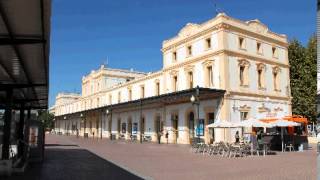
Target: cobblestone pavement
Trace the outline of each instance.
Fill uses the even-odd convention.
[[[45,148],[45,158],[43,163],[30,164],[30,166],[24,174],[16,174],[8,178],[2,178],[10,180],[93,180],[97,179],[110,180],[117,180],[121,179],[138,180],[143,179],[131,173],[102,158],[87,150],[79,147],[76,144],[69,141],[62,137],[56,137],[46,136],[47,144]]]
[[[187,180],[201,179],[248,180],[269,180],[273,179],[290,180],[315,180],[317,173],[317,155],[316,150],[309,150],[302,152],[277,153],[277,155],[269,155],[265,157],[227,158],[223,158],[219,156],[208,156],[191,153],[188,145],[174,145],[146,143],[141,144],[137,143],[132,143],[120,141],[112,141],[105,139],[91,139],[77,138],[73,136],[67,136],[47,135],[46,139],[48,144],[60,144],[62,143],[75,144],[109,161],[113,162],[135,174],[142,175],[144,178],[149,177],[152,179],[172,179],[176,180],[180,179]],[[100,168],[91,166],[87,169],[94,168]]]

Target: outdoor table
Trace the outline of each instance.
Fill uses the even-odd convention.
[[[269,143],[264,142],[263,145],[263,152],[264,156],[266,156]]]

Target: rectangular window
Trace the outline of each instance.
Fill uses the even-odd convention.
[[[244,74],[245,66],[240,66],[240,76],[239,74],[240,81],[240,85],[244,85]]]
[[[109,98],[109,105],[113,104],[112,103],[112,95],[110,93]]]
[[[273,74],[274,90],[277,91],[278,89],[278,81],[277,83],[278,79],[278,75],[275,71]]]
[[[98,97],[97,99],[97,107],[99,107],[100,103],[100,101]]]
[[[188,74],[189,80],[189,88],[193,88],[193,73],[191,70]]]
[[[191,46],[187,46],[187,56],[191,56],[192,54],[192,46],[190,45]]]
[[[143,86],[141,86],[141,98],[144,98],[145,96],[145,87]]]
[[[245,45],[244,38],[243,37],[239,37],[239,48],[241,49],[245,49]]]
[[[208,76],[207,74],[208,80],[208,86],[211,87],[213,86],[213,73],[212,66],[208,66],[207,69]]]
[[[126,133],[126,123],[122,123],[121,131],[123,135],[124,134]]]
[[[262,88],[262,69],[259,69],[258,72],[258,87],[261,88]]]
[[[206,41],[206,49],[210,49],[211,47],[211,38],[207,38]]]
[[[248,112],[240,112],[240,119],[241,121],[249,119],[248,118]]]
[[[160,83],[158,82],[156,82],[156,96],[160,95]]]
[[[121,101],[121,92],[118,92],[118,103],[122,102]]]
[[[240,121],[244,121],[248,119],[248,112],[246,111],[241,111],[240,114]],[[241,133],[243,137],[245,135],[243,134],[250,133],[252,132],[252,128],[246,127],[242,128],[241,129]]]
[[[128,100],[131,101],[132,99],[132,90],[130,88],[128,91]]]
[[[177,90],[177,86],[178,78],[179,77],[175,76],[173,78],[173,91],[176,92]]]
[[[279,57],[278,56],[277,48],[276,47],[272,47],[272,56],[275,58]]]
[[[177,52],[173,52],[172,55],[173,62],[176,62],[177,60]]]
[[[261,45],[262,47],[261,43],[258,42],[257,45],[257,52],[258,54],[262,54],[262,49]]]

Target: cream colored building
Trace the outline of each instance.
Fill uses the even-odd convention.
[[[144,137],[150,137],[153,141],[157,141],[157,132],[168,133],[168,142],[188,144],[194,137],[203,138],[206,142],[226,139],[232,141],[235,131],[240,129],[227,130],[226,135],[222,129],[209,130],[206,125],[218,120],[237,122],[252,117],[263,117],[267,115],[291,115],[291,102],[288,55],[288,44],[286,36],[272,32],[258,20],[253,20],[244,22],[220,13],[214,18],[201,24],[189,23],[182,28],[176,36],[163,42],[161,50],[163,54],[163,68],[156,72],[146,74],[132,71],[107,68],[103,66],[82,79],[82,94],[59,94],[56,100],[55,109],[56,131],[74,134],[77,128],[82,137],[86,132],[90,136],[108,137],[112,134],[118,138],[130,138],[133,133],[137,138]],[[199,122],[197,107],[190,102],[190,97],[196,93],[198,88],[200,98],[199,109]],[[167,140],[164,135],[160,139],[165,142]],[[205,128],[196,128],[200,126]]]

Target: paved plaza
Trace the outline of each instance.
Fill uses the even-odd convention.
[[[188,145],[181,145],[145,143],[142,144],[119,141],[112,141],[105,139],[91,139],[77,138],[73,136],[46,135],[46,141],[47,145],[46,150],[46,160],[42,168],[37,169],[40,174],[36,179],[70,179],[74,178],[81,179],[112,179],[139,179],[138,176],[143,179],[172,179],[176,180],[181,179],[185,180],[202,179],[249,180],[267,180],[271,179],[294,180],[311,180],[316,179],[316,167],[317,155],[315,150],[311,150],[300,152],[277,153],[277,155],[269,155],[265,157],[225,158],[218,156],[210,156],[191,153]],[[31,177],[29,172],[26,177]]]

